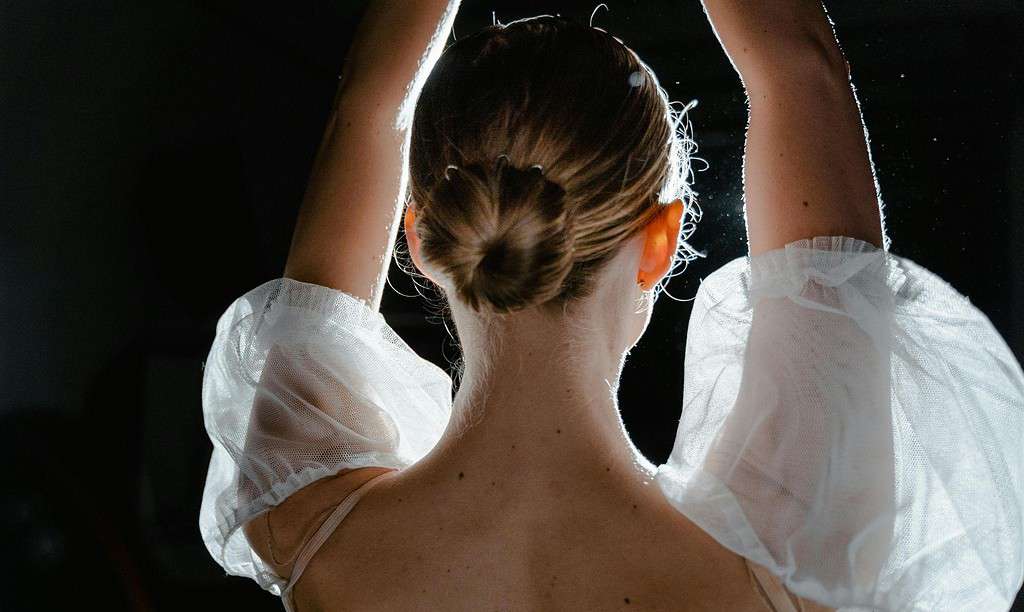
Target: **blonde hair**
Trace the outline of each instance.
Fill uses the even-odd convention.
[[[651,69],[618,39],[599,29],[548,15],[488,27],[447,47],[424,85],[413,116],[410,155],[411,197],[417,204],[416,229],[424,259],[443,273],[459,299],[475,311],[506,313],[536,305],[555,307],[591,294],[596,273],[614,256],[620,246],[656,216],[662,205],[683,198],[687,216],[699,221],[700,212],[689,184],[691,154],[697,149],[683,121],[689,106],[676,113]],[[682,259],[687,262],[700,255],[684,241],[695,228],[694,223],[683,223]]]

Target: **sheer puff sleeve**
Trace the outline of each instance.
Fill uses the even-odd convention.
[[[206,429],[213,446],[200,513],[200,532],[210,553],[228,574],[250,577],[278,596],[285,583],[253,552],[240,526],[310,483],[348,469],[371,466],[403,468],[423,457],[441,437],[451,413],[451,379],[444,371],[415,354],[391,329],[380,314],[355,297],[327,287],[281,278],[262,285],[236,300],[219,319],[216,336],[205,365],[202,398]]]
[[[685,354],[684,403],[675,444],[667,463],[659,466],[656,481],[673,506],[731,550],[769,569],[795,594],[841,610],[1008,610],[1024,578],[1024,533],[1022,527],[1024,448],[1024,375],[1018,362],[985,315],[941,278],[910,260],[848,236],[819,236],[754,256],[737,258],[704,279],[693,304]]]

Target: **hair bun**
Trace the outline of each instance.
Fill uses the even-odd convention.
[[[431,194],[430,204],[423,213],[421,231],[422,251],[425,258],[438,264],[448,276],[460,298],[475,310],[489,309],[499,312],[508,312],[543,303],[559,295],[573,264],[573,232],[564,202],[565,192],[557,183],[550,181],[537,165],[525,169],[513,166],[504,154],[492,163],[472,163],[462,167],[450,166]]]

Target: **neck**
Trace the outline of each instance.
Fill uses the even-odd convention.
[[[448,465],[460,465],[526,487],[570,478],[603,477],[610,473],[618,475],[648,464],[630,440],[619,415],[616,393],[628,343],[610,315],[607,322],[590,318],[586,329],[571,329],[564,320],[556,320],[535,312],[487,324],[459,319],[455,310],[466,366],[454,404],[452,419],[434,454]]]

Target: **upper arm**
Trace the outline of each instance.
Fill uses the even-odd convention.
[[[397,221],[401,206],[404,133],[392,125],[398,108],[386,98],[357,88],[340,95],[328,121],[309,181],[295,231],[285,270],[286,277],[334,288],[363,299],[373,307],[378,307],[397,229]]]
[[[366,10],[347,56],[339,89],[313,167],[294,234],[285,271],[286,277],[339,289],[357,297],[378,309],[404,202],[406,147],[412,105],[420,88],[441,53],[459,6],[459,0],[374,0]]]
[[[816,236],[845,235],[882,247],[882,224],[874,175],[860,111],[849,77],[848,67],[838,47],[810,45],[791,56],[792,61],[777,57],[777,65],[747,80],[750,111],[744,163],[744,186],[748,235],[751,255],[782,247],[792,241]]]
[[[298,347],[275,345],[268,350],[265,364],[259,379],[246,432],[244,455],[261,464],[276,466],[292,457],[308,457],[307,448],[338,457],[338,449],[343,448],[354,455],[369,449],[379,450],[378,441],[390,439],[394,425],[376,406],[366,406],[350,397],[350,386],[339,379],[339,373],[332,365],[314,359],[308,348],[300,343]],[[288,578],[297,553],[338,503],[367,480],[393,468],[374,466],[341,469],[335,475],[318,480],[295,491],[281,503],[246,523],[242,528],[252,548],[280,577]],[[255,483],[244,477],[239,495],[250,498],[263,493],[264,489],[246,489]],[[338,439],[338,430],[325,423],[342,423],[348,437]]]

